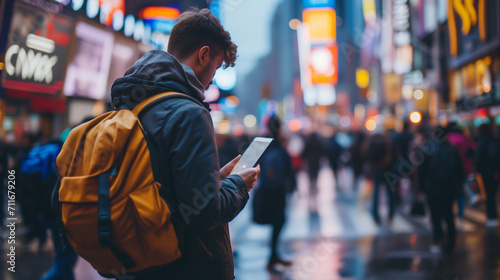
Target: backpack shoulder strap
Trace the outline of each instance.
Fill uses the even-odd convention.
[[[138,115],[143,111],[149,107],[152,106],[157,103],[166,99],[181,98],[187,99],[192,101],[203,107],[203,105],[197,100],[185,94],[177,92],[166,92],[158,94],[149,97],[140,102],[138,105],[136,105],[132,111],[135,115]]]

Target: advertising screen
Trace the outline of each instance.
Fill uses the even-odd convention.
[[[21,2],[16,2],[13,11],[11,27],[5,55],[5,70],[3,74],[3,86],[6,88],[40,93],[55,94],[62,90],[66,63],[68,57],[71,34],[73,27],[73,21],[71,18],[58,14],[49,13],[43,10]]]
[[[75,96],[96,99],[101,99],[105,97],[112,54],[114,38],[112,33],[109,32],[84,22],[79,22],[76,27],[75,31],[77,39],[75,53],[68,66],[64,88],[64,93],[68,96]]]
[[[128,69],[140,58],[142,53],[139,50],[138,44],[134,44],[129,42],[125,40],[116,39],[114,44],[112,53],[112,57],[108,79],[106,93],[106,99],[109,99],[112,86],[115,80],[123,76],[127,69]]]

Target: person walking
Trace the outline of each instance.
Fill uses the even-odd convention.
[[[274,116],[268,122],[270,136],[276,140],[263,157],[260,164],[262,173],[257,186],[253,203],[253,217],[254,221],[260,224],[271,224],[273,228],[271,243],[271,252],[267,266],[267,270],[271,270],[277,265],[291,266],[291,262],[283,260],[278,253],[278,240],[285,221],[286,193],[295,188],[295,180],[291,162],[291,158],[282,144],[281,127],[281,121],[278,117]]]
[[[335,181],[335,188],[338,192],[340,190],[339,181],[339,177],[338,179],[339,173],[339,160],[342,154],[343,150],[342,146],[338,143],[337,136],[337,134],[335,134],[329,139],[327,147],[327,154],[329,161],[331,167],[334,173]]]
[[[487,225],[489,227],[496,227],[497,225],[498,214],[496,204],[500,167],[500,146],[498,141],[492,134],[490,125],[486,124],[482,124],[479,128],[479,137],[475,159],[474,167],[475,171],[480,173],[482,177],[487,196],[486,203]]]
[[[379,197],[380,187],[383,183],[386,187],[386,191],[389,209],[388,218],[389,224],[391,223],[395,212],[394,197],[394,192],[393,185],[390,184],[386,178],[385,174],[390,170],[392,158],[392,154],[390,146],[390,140],[386,135],[380,134],[374,134],[369,140],[365,149],[365,153],[369,164],[374,187],[373,195],[372,214],[376,224],[380,226],[381,220],[379,213]]]
[[[445,253],[451,253],[455,247],[456,239],[456,234],[455,219],[453,209],[453,205],[458,196],[463,184],[465,177],[465,170],[459,152],[448,140],[448,131],[444,128],[437,128],[435,132],[434,138],[436,149],[427,159],[428,164],[423,165],[427,167],[423,174],[427,180],[426,186],[427,186],[426,192],[431,215],[431,219],[433,230],[434,244],[431,248],[432,251],[437,251],[442,249]],[[442,224],[444,220],[446,224],[447,237],[445,240]]]
[[[452,146],[456,148],[460,155],[461,160],[465,170],[465,174],[471,174],[473,170],[472,161],[467,155],[471,148],[468,140],[456,122],[452,122],[448,124],[447,129],[449,132],[448,136],[448,140]],[[458,202],[458,211],[459,225],[462,226],[462,221],[464,216],[465,202],[465,196],[463,187],[461,187],[459,191]],[[465,175],[463,185],[466,183],[466,177]]]
[[[315,205],[313,202],[316,198],[317,192],[317,181],[322,157],[325,155],[325,150],[323,142],[318,133],[314,132],[313,131],[305,141],[305,146],[303,151],[302,156],[307,165],[307,169],[310,182],[310,189],[309,193],[311,202]]]

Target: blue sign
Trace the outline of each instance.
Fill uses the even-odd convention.
[[[151,20],[144,20],[144,24],[147,25],[151,26],[151,30],[154,31],[159,31],[168,34],[170,34],[173,28],[177,21],[175,20],[158,20],[155,19]]]
[[[303,8],[334,8],[335,6],[335,0],[303,0]]]

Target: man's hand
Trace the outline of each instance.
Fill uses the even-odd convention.
[[[239,175],[242,178],[246,185],[247,191],[250,191],[253,187],[257,179],[257,176],[260,172],[260,165],[256,166],[258,167],[247,169],[238,173],[235,174]]]
[[[240,160],[241,156],[242,155],[238,155],[238,156],[224,166],[220,171],[221,180],[226,178],[226,177],[230,175],[231,172],[239,160]]]

